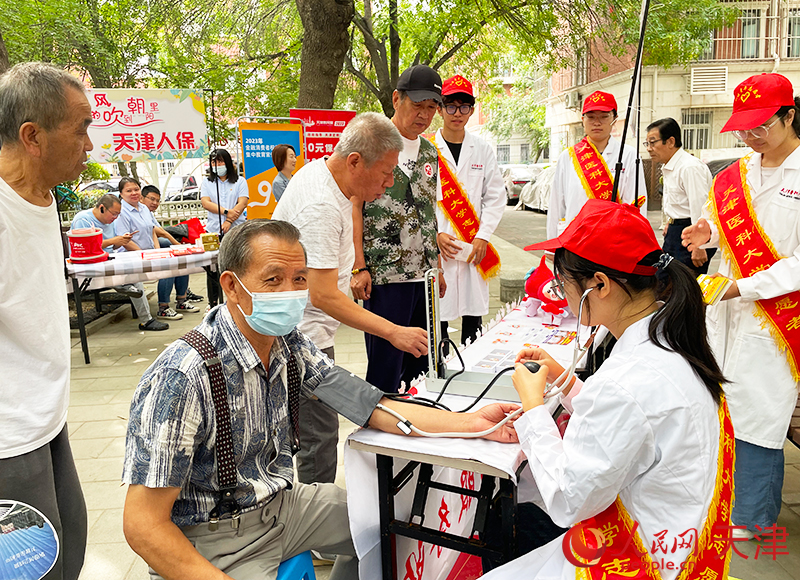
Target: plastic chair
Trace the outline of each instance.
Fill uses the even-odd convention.
[[[313,563],[310,551],[306,551],[291,558],[281,563],[278,569],[277,580],[316,580]]]

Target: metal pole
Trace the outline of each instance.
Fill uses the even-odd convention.
[[[612,192],[612,201],[617,201],[617,195],[622,168],[622,161],[624,149],[632,107],[634,97],[636,93],[636,84],[641,75],[643,47],[650,4],[650,0],[643,0],[643,5],[641,19],[640,35],[635,64],[634,69],[633,80],[629,96],[625,121],[623,130],[618,158],[615,168],[614,182]],[[635,193],[635,197],[638,198],[638,188]]]

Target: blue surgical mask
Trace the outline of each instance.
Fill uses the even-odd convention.
[[[227,174],[227,167],[224,165],[220,166],[215,166],[215,171],[218,177],[225,177]]]
[[[271,336],[284,336],[288,334],[302,321],[308,296],[308,290],[272,292],[260,292],[252,293],[242,283],[235,273],[233,274],[252,299],[252,314],[248,315],[236,304],[251,329],[260,334]]]

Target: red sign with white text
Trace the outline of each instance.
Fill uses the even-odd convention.
[[[315,109],[290,109],[290,117],[302,119],[305,125],[306,160],[310,161],[332,154],[333,150],[339,139],[340,135],[350,120],[356,116],[356,112],[350,111]]]

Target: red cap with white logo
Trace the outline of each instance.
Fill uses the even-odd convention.
[[[584,99],[582,111],[583,114],[594,111],[599,111],[606,112],[614,110],[618,110],[617,103],[614,96],[612,94],[600,91],[595,91]]]

